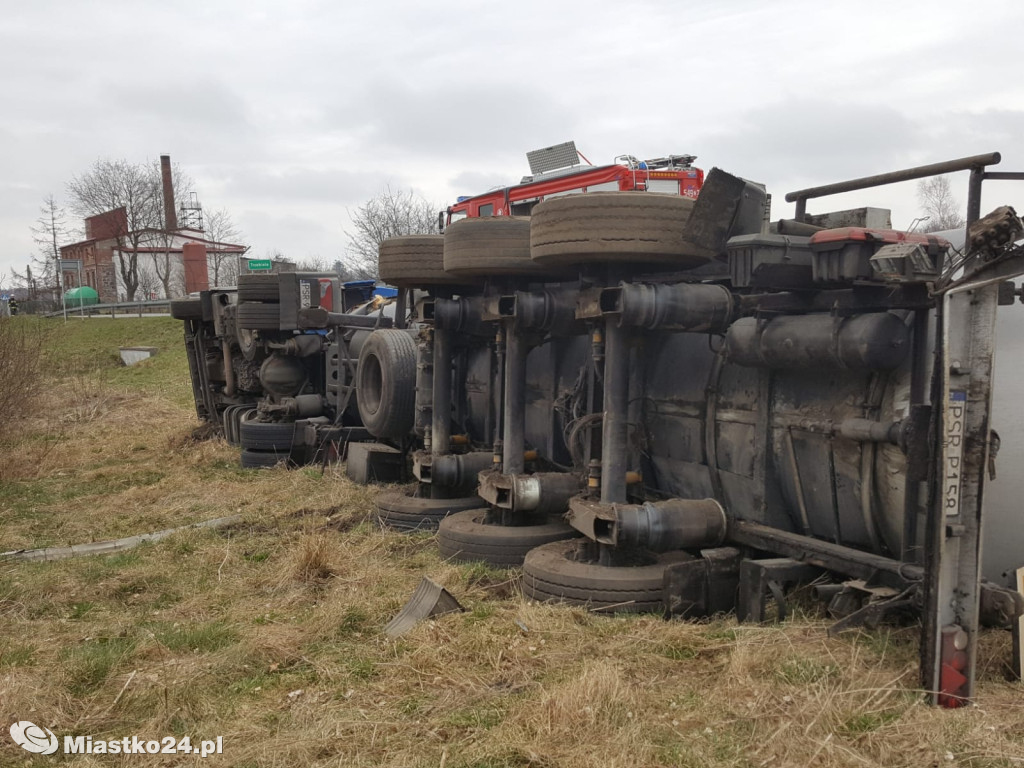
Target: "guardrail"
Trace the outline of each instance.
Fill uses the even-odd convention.
[[[99,315],[115,317],[119,316],[136,316],[141,317],[147,314],[166,313],[170,311],[170,300],[166,299],[154,300],[98,304],[82,307],[67,307],[67,316],[83,316],[87,317]],[[46,313],[46,317],[60,317],[64,315],[64,310]]]

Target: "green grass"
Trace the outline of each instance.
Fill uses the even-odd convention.
[[[135,646],[134,640],[126,637],[90,639],[77,647],[70,648],[64,652],[64,663],[65,683],[70,693],[77,696],[88,695],[103,685],[107,678],[133,653]]]
[[[885,710],[853,714],[844,721],[840,729],[843,734],[849,737],[855,737],[875,731],[898,720],[902,714],[902,710]]]
[[[177,652],[183,651],[195,653],[208,653],[216,651],[235,643],[238,639],[238,634],[235,629],[221,622],[216,621],[203,624],[188,624],[162,628],[154,632],[156,639],[169,650]]]
[[[469,729],[479,729],[486,730],[497,726],[502,720],[505,713],[504,709],[492,706],[467,707],[450,713],[444,719],[445,723],[456,728]]]
[[[185,351],[182,322],[169,317],[126,317],[122,318],[72,318],[66,323],[60,318],[25,318],[25,322],[41,329],[45,340],[43,358],[46,369],[64,378],[71,376],[97,376],[105,383],[122,386],[132,390],[160,394],[186,407],[192,402],[191,385],[187,375],[187,359]],[[133,366],[123,366],[119,356],[119,348],[128,346],[152,346],[159,350],[154,357]]]
[[[36,650],[34,645],[26,643],[21,643],[14,641],[9,641],[0,645],[0,668],[7,667],[21,667],[31,665],[34,661]]]
[[[776,679],[783,683],[802,686],[811,684],[824,682],[838,677],[841,671],[835,663],[826,663],[811,657],[796,656],[782,660],[777,666],[774,673]]]

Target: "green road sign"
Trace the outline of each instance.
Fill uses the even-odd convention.
[[[248,269],[251,271],[268,271],[272,269],[272,261],[268,259],[266,260],[248,260]]]

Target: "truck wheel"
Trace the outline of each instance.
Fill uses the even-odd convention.
[[[202,320],[202,312],[201,299],[197,298],[180,298],[171,300],[170,305],[170,311],[171,317],[180,320]]]
[[[667,566],[692,559],[691,555],[681,551],[659,554],[641,551],[635,559],[636,564],[612,567],[599,564],[596,559],[597,544],[588,540],[571,540],[551,543],[531,550],[526,556],[523,567],[523,592],[526,597],[540,601],[556,601],[622,613],[664,612],[663,587],[664,572]]]
[[[225,408],[222,419],[226,441],[231,445],[236,446],[240,446],[240,421],[245,413],[255,410],[256,406],[251,404],[244,404],[242,405],[232,405]]]
[[[444,237],[440,235],[415,235],[387,239],[380,244],[378,254],[378,273],[381,280],[392,285],[403,286],[414,286],[454,283],[453,278],[444,271],[443,260]]]
[[[232,430],[233,424],[232,417],[233,411],[239,406],[231,405],[225,408],[221,416],[221,422],[224,434],[225,440],[229,445],[236,445],[236,444]]]
[[[445,558],[459,562],[481,561],[500,567],[520,566],[529,551],[541,545],[578,536],[578,532],[562,520],[560,516],[552,516],[542,523],[522,526],[506,526],[484,523],[487,509],[473,509],[449,515],[440,522],[438,540],[440,552]]]
[[[483,500],[476,496],[448,499],[423,498],[412,496],[410,490],[382,494],[377,498],[378,521],[381,526],[406,531],[437,529],[439,522],[450,514],[479,508],[484,504]]]
[[[239,329],[252,330],[280,330],[280,305],[273,303],[257,303],[251,302],[237,305],[236,314],[236,324]]]
[[[238,279],[237,294],[239,302],[271,302],[276,303],[280,301],[279,293],[280,275],[276,273],[266,274],[240,275]]]
[[[594,262],[634,264],[658,264],[680,268],[696,267],[709,261],[697,247],[683,239],[684,229],[694,204],[693,200],[675,195],[629,192],[593,192],[544,200],[534,208],[531,223],[531,258],[543,264],[572,265]]]
[[[260,451],[288,452],[293,448],[296,426],[295,422],[261,422],[255,420],[256,412],[252,410],[242,414],[239,423],[239,442],[242,448]]]
[[[450,225],[444,236],[444,268],[450,275],[472,277],[486,277],[492,275],[550,275],[553,270],[530,260],[530,218],[524,217],[501,216],[482,218],[467,218]]]
[[[413,429],[415,413],[416,343],[407,331],[395,329],[380,329],[372,332],[364,343],[360,351],[356,373],[356,397],[359,414],[366,429],[377,438],[401,438]]]

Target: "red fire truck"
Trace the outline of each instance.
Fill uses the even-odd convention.
[[[441,229],[462,218],[511,215],[528,216],[537,202],[548,197],[592,191],[643,191],[679,195],[696,198],[704,180],[704,172],[691,164],[696,158],[692,155],[674,155],[641,161],[630,155],[617,156],[612,164],[597,166],[580,164],[581,157],[572,141],[527,153],[532,175],[523,177],[519,184],[460,199],[440,214]]]

